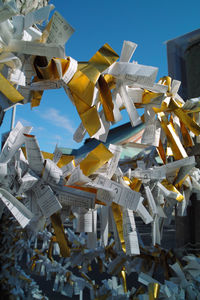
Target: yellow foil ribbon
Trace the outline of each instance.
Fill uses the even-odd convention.
[[[66,165],[72,161],[73,161],[75,157],[71,155],[62,155],[60,159],[57,164],[58,167],[61,168],[65,165]]]
[[[41,151],[42,154],[44,159],[48,159],[53,160],[54,154],[47,152]]]
[[[168,121],[167,117],[166,116],[163,112],[159,113],[158,112],[158,117],[161,123],[161,125],[166,135],[168,143],[172,150],[175,160],[178,160],[187,157],[187,154],[183,146],[182,145],[180,140],[177,134],[176,133],[172,123]]]
[[[150,282],[148,286],[149,300],[153,300],[158,299],[159,296],[160,286],[158,283],[151,282],[151,284]]]
[[[124,266],[123,269],[121,272],[122,281],[123,283],[124,293],[127,293],[128,290],[127,289],[126,274]]]
[[[0,90],[11,102],[16,103],[19,101],[23,100],[24,98],[10,82],[0,73]]]
[[[194,144],[192,139],[186,127],[182,121],[180,121],[180,127],[182,135],[183,142],[183,146],[186,148],[187,147],[192,147]]]
[[[78,68],[76,72],[71,80],[68,84],[71,93],[77,110],[83,123],[83,124],[90,136],[94,135],[98,131],[101,126],[96,107],[92,105],[94,90],[96,84],[102,72],[115,62],[119,57],[111,47],[107,44],[106,44],[98,50],[95,54],[88,62],[78,63]],[[100,79],[100,85],[101,99],[106,117],[108,120],[112,119],[112,114],[110,110],[112,106],[111,97],[108,84],[106,84],[106,80]]]
[[[80,167],[84,175],[88,176],[92,174],[95,171],[106,163],[109,159],[113,157],[113,155],[103,144],[99,144],[98,146],[87,155],[85,159],[83,159],[80,163]]]
[[[184,198],[184,197],[177,189],[174,185],[170,183],[165,179],[160,183],[166,188],[166,189],[173,192],[177,194],[176,200],[179,202],[181,202]]]
[[[175,114],[179,117],[180,121],[182,121],[188,129],[192,131],[196,136],[200,135],[200,126],[185,112],[184,111],[181,106],[183,105],[178,103],[178,102],[171,98],[170,100],[169,107],[169,108],[173,110],[174,114]]]
[[[107,121],[114,122],[114,116],[113,111],[114,105],[112,101],[112,95],[108,85],[106,81],[102,75],[101,74],[98,81],[100,96],[100,100],[102,104],[105,116],[107,120]]]
[[[50,217],[54,230],[56,237],[56,239],[58,243],[60,248],[60,252],[63,258],[64,257],[69,257],[70,255],[70,249],[69,247],[67,238],[65,232],[64,233],[64,228],[61,220],[60,215],[59,213],[55,213]]]
[[[117,229],[120,241],[122,246],[122,250],[126,253],[125,240],[124,241],[123,228],[123,216],[121,208],[119,205],[113,202],[112,203],[112,210],[113,214]]]
[[[166,92],[170,93],[171,91],[171,80],[172,82],[171,77],[167,76],[165,76],[161,78],[160,79],[158,82],[160,84],[162,84],[168,86],[168,91]]]
[[[163,164],[166,164],[166,157],[165,150],[161,141],[160,139],[159,141],[159,146],[157,147],[157,151],[159,155],[163,162]]]
[[[145,89],[144,90],[142,97],[142,103],[144,104],[148,104],[154,99],[163,94],[159,93],[157,93],[149,91]]]
[[[142,180],[141,180],[137,178],[133,178],[131,182],[129,187],[133,190],[137,192],[139,192],[142,184]]]
[[[40,104],[43,93],[43,91],[32,91],[31,107],[31,108],[39,106]]]
[[[80,114],[79,114],[83,124],[89,135],[92,136],[100,129],[101,125],[100,121],[96,107],[97,106],[93,106],[86,111]]]

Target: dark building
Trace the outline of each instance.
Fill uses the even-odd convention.
[[[191,98],[200,97],[200,29],[195,30],[184,35],[171,40],[167,41],[167,48],[168,70],[169,76],[173,78],[181,81],[181,86],[179,90],[180,96],[185,100]]]

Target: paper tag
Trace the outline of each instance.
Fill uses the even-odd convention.
[[[37,42],[17,40],[13,39],[11,39],[8,46],[5,46],[3,50],[6,52],[19,52],[25,54],[32,55],[36,55],[45,56],[49,58],[55,57],[64,58],[64,48],[60,46],[57,44],[46,44]]]
[[[68,40],[74,32],[74,30],[68,22],[56,11],[53,16],[49,34],[48,33],[48,37],[46,41],[47,44],[54,43],[60,45],[64,45]],[[54,57],[58,57],[60,56],[56,56]]]
[[[94,231],[92,229],[92,210],[87,210],[83,208],[78,208],[78,209],[75,214],[77,215],[77,226],[76,231],[79,232],[90,232]]]
[[[144,186],[145,192],[147,199],[150,211],[151,211],[151,214],[153,217],[158,214],[157,208],[155,202],[155,201],[152,194],[150,189],[149,186],[145,186],[145,188]]]
[[[61,169],[63,173],[63,176],[66,177],[71,174],[75,167],[72,161],[66,165],[64,165]]]
[[[80,166],[76,166],[78,167],[74,168],[66,184],[69,185],[82,185],[91,181],[91,179],[90,179],[86,176],[85,176],[80,168]]]
[[[44,165],[43,167],[44,160],[38,144],[36,137],[33,135],[26,135],[25,133],[25,144],[26,148],[27,158],[29,165],[29,166],[36,174],[40,176],[42,172]]]
[[[133,213],[133,211],[128,209],[123,209],[123,233],[125,242],[126,250],[126,254],[129,255],[136,255],[140,254],[140,252],[137,234],[134,216]]]
[[[111,179],[117,168],[121,153],[122,149],[121,146],[110,144],[108,149],[113,153],[113,157],[108,161],[107,165],[106,172],[105,176],[109,178],[107,179]]]
[[[43,180],[50,184],[58,184],[63,174],[61,169],[51,160],[50,159],[46,159],[44,163],[44,170],[43,168],[42,176]]]
[[[104,73],[112,75],[118,79],[120,79],[127,85],[133,85],[133,84],[137,87],[141,87],[146,86],[150,87],[153,86],[154,82],[155,82],[158,70],[158,68],[136,64],[124,62],[114,62],[109,68],[104,71]]]
[[[63,80],[65,84],[69,84],[68,83],[72,78],[77,70],[78,64],[76,60],[71,57],[68,57],[70,61],[69,66],[67,70],[63,76],[62,79]]]
[[[82,141],[86,133],[86,130],[82,122],[81,122],[79,126],[76,130],[73,136],[73,139],[78,143]]]
[[[0,189],[0,198],[10,211],[18,222],[19,222],[22,227],[23,228],[27,226],[27,225],[33,217],[33,214],[19,201],[7,191],[1,188]]]
[[[84,191],[78,189],[72,188],[65,186],[56,186],[54,188],[58,194],[57,196],[63,207],[68,206],[86,208],[94,208],[95,202],[95,194]]]
[[[109,221],[109,207],[107,206],[101,206],[100,211],[100,218],[101,234],[101,244],[103,247],[107,246],[108,242],[109,225],[108,223]]]
[[[42,183],[35,185],[33,189],[35,193],[37,200],[37,202],[44,216],[47,218],[49,217],[62,208],[62,206],[55,195],[51,188],[47,185],[41,184]]]
[[[165,179],[166,176],[165,169],[161,167],[154,167],[156,168],[141,170],[142,169],[137,169],[131,172],[131,175],[134,177],[144,180],[160,180]]]
[[[2,151],[0,155],[0,161],[1,163],[5,163],[9,161],[20,147],[22,146],[25,141],[24,134],[28,134],[32,129],[32,127],[26,126],[28,127],[21,126],[23,125],[19,122],[18,122],[15,127],[10,133],[5,143],[4,144]]]
[[[34,173],[30,171],[25,174],[20,180],[20,187],[18,191],[18,195],[19,194],[23,193],[32,188],[37,181],[38,181],[38,177],[36,177]]]
[[[141,217],[145,224],[148,224],[152,222],[153,220],[153,219],[142,203],[142,200],[139,204],[139,205],[136,212],[137,212],[140,217]]]
[[[138,206],[141,201],[141,194],[130,189],[122,186],[123,185],[119,184],[118,183],[108,179],[107,178],[100,175],[93,181],[98,184],[104,186],[102,187],[107,187],[111,189],[115,194],[113,201],[114,202],[126,208],[136,211]]]
[[[134,104],[131,100],[127,92],[126,87],[127,86],[120,85],[119,90],[120,95],[122,99],[128,113],[131,123],[132,126],[137,126],[141,121],[140,117],[136,109]]]

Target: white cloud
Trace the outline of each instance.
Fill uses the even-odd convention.
[[[52,124],[58,127],[64,128],[65,129],[71,133],[74,133],[74,129],[72,125],[70,120],[65,116],[61,115],[59,111],[53,108],[49,108],[45,113],[41,114],[41,117],[49,121],[51,121]]]

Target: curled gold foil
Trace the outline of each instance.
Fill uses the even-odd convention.
[[[0,73],[0,90],[11,102],[15,103],[24,99],[24,98],[10,82]]]
[[[112,100],[112,95],[108,85],[106,81],[102,75],[101,74],[98,80],[100,96],[100,100],[103,107],[104,113],[107,120],[107,121],[114,122],[114,117],[113,110],[114,106]]]
[[[124,293],[127,293],[127,289],[126,274],[124,266],[123,269],[121,272],[122,281],[123,283]]]
[[[159,296],[160,286],[158,283],[151,282],[151,284],[150,282],[148,286],[149,300],[153,300],[158,299]]]
[[[137,192],[139,192],[142,184],[142,180],[141,180],[137,178],[133,178],[129,186],[131,189]]]
[[[148,104],[155,98],[161,95],[161,93],[157,93],[149,91],[145,89],[144,90],[142,97],[142,103],[144,104]]]
[[[32,91],[31,106],[31,108],[39,106],[42,98],[43,92],[44,91]],[[33,80],[33,82],[35,82],[39,81],[39,79],[36,75]]]
[[[177,189],[174,185],[170,183],[165,179],[160,183],[164,186],[164,187],[170,191],[171,191],[177,194],[176,200],[179,202],[181,202],[184,198],[184,197]]]
[[[160,139],[159,141],[159,146],[157,147],[157,151],[159,155],[163,162],[163,164],[166,164],[166,156],[164,148],[162,143]]]
[[[53,160],[54,154],[47,152],[41,151],[42,155],[44,159],[49,159]]]
[[[189,116],[181,109],[183,108],[177,108],[179,109],[175,109],[174,112],[184,124],[187,128],[193,132],[196,136],[200,135],[200,126]]]
[[[55,213],[50,217],[54,230],[56,237],[56,239],[58,243],[60,248],[60,252],[63,257],[69,257],[70,255],[70,249],[68,243],[68,241],[66,235],[64,231],[64,228],[61,220],[60,215],[59,213]]]
[[[159,113],[158,114],[159,118],[161,123],[161,125],[166,135],[168,143],[172,150],[175,160],[178,160],[187,157],[187,154],[183,146],[182,145],[178,136],[176,133],[172,123],[168,121],[167,117],[166,116],[163,112]]]
[[[85,112],[80,114],[80,117],[85,128],[90,136],[92,136],[100,129],[101,125],[100,121],[96,107],[97,106],[93,106],[90,108]]]
[[[119,205],[113,202],[112,203],[112,208],[113,214],[117,229],[119,236],[120,241],[122,246],[123,251],[126,252],[125,242],[123,232],[123,218],[122,211]]]
[[[99,144],[98,146],[87,155],[87,157],[80,162],[80,167],[85,176],[89,176],[90,175],[99,168],[106,163],[109,159],[113,157],[113,155],[103,144]]]
[[[90,80],[87,75],[80,71],[77,71],[71,80],[68,84],[68,88],[69,87],[72,94],[73,96],[74,94],[77,96],[84,102],[91,107],[92,103],[94,90],[95,84],[100,74],[101,73],[97,72],[98,76],[94,76],[96,77],[96,81],[95,79],[94,82]]]
[[[182,121],[180,121],[180,127],[182,135],[183,142],[183,146],[186,147],[192,147],[193,145],[194,144],[192,139],[186,127]]]
[[[54,236],[52,236],[50,241],[48,250],[47,255],[48,258],[52,261],[53,261],[52,252],[53,254],[53,243],[57,242],[56,241],[56,237]]]
[[[43,93],[43,91],[32,91],[31,107],[31,108],[39,106],[40,104]]]
[[[170,76],[165,76],[161,78],[160,79],[158,83],[161,84],[168,86],[168,91],[166,92],[170,93],[171,91],[171,81],[172,81]]]
[[[74,100],[75,105],[84,126],[90,136],[94,135],[100,128],[101,126],[97,111],[95,106],[92,106],[94,90],[96,84],[102,72],[106,69],[119,58],[119,57],[111,47],[107,43],[104,46],[100,48],[88,62],[78,63],[78,68],[76,72],[73,77],[68,84],[71,93]],[[107,120],[113,120],[112,107],[112,99],[109,87],[106,80],[101,78],[99,82],[100,91],[100,95],[103,107]],[[106,76],[106,79],[111,82],[111,77]]]
[[[62,155],[60,159],[57,164],[58,167],[61,168],[65,165],[66,165],[72,161],[73,159],[74,161],[74,156],[66,155]]]
[[[174,114],[175,114],[179,117],[180,121],[182,121],[187,128],[193,132],[196,136],[200,135],[200,126],[195,122],[195,118],[194,121],[182,108],[182,104],[180,104],[175,100],[172,98],[170,99],[169,108],[171,108],[173,110]]]

